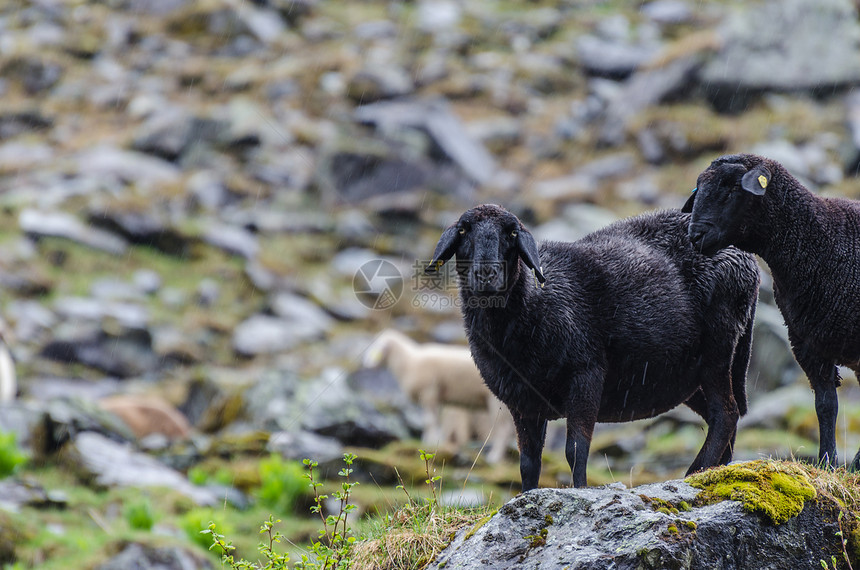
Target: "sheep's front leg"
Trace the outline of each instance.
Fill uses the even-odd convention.
[[[541,455],[545,440],[547,420],[541,416],[524,416],[514,411],[513,416],[517,433],[520,456],[520,467],[522,486],[522,491],[524,492],[538,487],[541,468]]]
[[[837,466],[836,430],[836,426],[838,411],[838,398],[837,394],[838,378],[835,363],[818,357],[809,350],[797,345],[793,342],[791,330],[789,336],[793,346],[799,346],[795,353],[796,359],[808,378],[814,393],[816,414],[818,420],[820,438],[818,460],[823,465]]]
[[[838,411],[837,380],[837,368],[831,364],[828,371],[818,371],[818,377],[814,377],[807,371],[814,392],[816,413],[819,425],[820,437],[818,460],[821,464],[833,466],[837,466],[836,427]]]

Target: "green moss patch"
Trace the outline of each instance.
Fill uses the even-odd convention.
[[[781,524],[796,516],[802,511],[805,501],[814,499],[817,494],[806,473],[798,466],[788,462],[766,461],[762,460],[720,467],[690,476],[685,481],[691,485],[704,491],[696,499],[706,503],[711,503],[728,499],[741,502],[745,510],[763,515],[776,525]]]

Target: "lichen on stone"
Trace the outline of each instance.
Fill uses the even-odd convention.
[[[759,460],[730,465],[712,469],[692,475],[684,480],[692,486],[703,490],[696,500],[705,503],[718,502],[727,499],[734,500],[742,503],[745,510],[761,514],[774,524],[779,525],[796,516],[802,511],[805,501],[816,498],[816,491],[805,472],[798,466],[789,462],[767,461]]]

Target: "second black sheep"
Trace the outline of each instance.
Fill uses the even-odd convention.
[[[838,408],[837,391],[840,381],[837,365],[849,366],[860,378],[860,217],[860,201],[816,196],[806,188],[778,162],[751,153],[719,157],[699,176],[697,187],[684,208],[692,213],[689,233],[697,249],[708,255],[730,245],[760,255],[771,271],[776,302],[785,320],[794,357],[808,377],[813,390],[820,434],[819,461],[833,465],[837,464],[836,425]],[[860,469],[859,450],[850,466],[855,470]]]

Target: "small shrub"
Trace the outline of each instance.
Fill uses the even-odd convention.
[[[332,493],[332,497],[340,501],[339,514],[326,516],[322,511],[322,502],[329,497],[318,492],[322,484],[315,479],[314,470],[318,464],[308,459],[303,461],[308,473],[301,473],[301,478],[308,481],[314,496],[314,505],[310,510],[319,515],[324,527],[319,532],[319,539],[307,547],[308,554],[303,554],[301,560],[296,563],[295,568],[305,570],[348,570],[352,565],[350,551],[355,540],[348,522],[348,515],[357,507],[350,503],[351,489],[359,483],[350,480],[352,462],[357,458],[353,454],[345,453],[343,459],[346,466],[338,473],[343,479],[340,490]],[[260,544],[259,550],[265,559],[265,563],[252,563],[244,559],[235,560],[232,552],[236,549],[226,537],[230,533],[223,530],[223,523],[211,522],[199,530],[194,540],[203,540],[210,549],[220,554],[222,562],[233,570],[284,570],[288,569],[289,555],[275,552],[274,546],[283,540],[282,534],[273,530],[274,525],[280,521],[272,516],[262,525],[260,533],[267,535],[267,540]],[[287,488],[281,485],[286,478],[282,475],[289,472],[287,465],[279,456],[273,455],[264,468],[261,463],[261,475],[264,479],[263,489],[268,475],[270,483],[269,489]],[[296,503],[294,498],[290,506]]]
[[[226,521],[224,511],[208,508],[198,508],[185,513],[180,520],[180,526],[191,541],[206,549],[210,549],[222,557],[228,553],[217,542],[213,544],[213,539],[207,531],[211,531],[214,525],[224,533],[228,535],[234,533],[234,528]]]
[[[13,432],[4,432],[0,431],[0,478],[4,478],[13,474],[17,469],[21,465],[27,461],[27,457],[22,451],[18,445],[16,439],[16,434]]]
[[[259,466],[261,485],[257,492],[257,496],[261,503],[279,513],[285,514],[293,512],[300,498],[307,494],[308,485],[306,479],[305,471],[302,465],[297,462],[285,460],[278,454],[273,454],[269,458],[261,460]]]
[[[148,531],[152,529],[155,521],[154,512],[151,503],[148,498],[142,498],[141,500],[127,504],[124,508],[123,514],[130,528],[137,530],[143,530]]]

